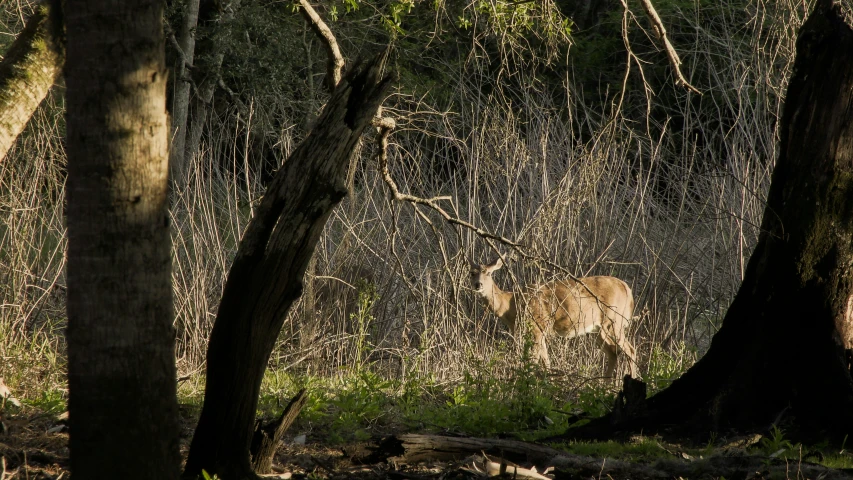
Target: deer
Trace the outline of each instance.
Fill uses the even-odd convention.
[[[612,378],[616,370],[617,350],[621,350],[630,359],[631,377],[638,378],[635,349],[627,337],[627,331],[631,321],[634,304],[631,288],[623,281],[611,276],[594,276],[555,281],[525,287],[518,293],[502,291],[494,282],[493,273],[503,267],[503,261],[499,258],[489,265],[481,265],[470,262],[471,286],[506,328],[514,333],[519,317],[529,319],[533,341],[533,358],[549,370],[550,361],[545,340],[547,335],[553,332],[563,337],[572,338],[583,335],[598,333],[599,344],[606,357],[605,376]]]

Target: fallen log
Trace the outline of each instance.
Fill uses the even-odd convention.
[[[397,464],[410,464],[434,460],[445,461],[460,460],[477,453],[486,453],[529,468],[535,466],[538,471],[542,471],[551,466],[566,470],[571,470],[581,474],[611,474],[616,475],[630,474],[631,478],[670,478],[665,473],[654,470],[649,467],[610,459],[605,460],[573,454],[546,446],[522,441],[465,437],[454,437],[430,435],[406,434],[386,438],[376,447],[370,455],[354,460],[363,463],[391,462]]]
[[[400,465],[434,461],[451,461],[465,459],[471,455],[484,453],[499,458],[492,461],[503,459],[540,472],[553,467],[554,478],[603,477],[657,480],[661,479],[713,477],[733,478],[755,476],[783,476],[798,472],[798,478],[820,478],[824,480],[847,479],[853,477],[853,469],[834,469],[811,463],[769,458],[761,455],[751,455],[742,450],[734,450],[705,458],[692,460],[674,459],[660,459],[647,465],[608,458],[597,458],[573,454],[544,445],[512,440],[408,434],[387,437],[374,447],[370,447],[371,454],[352,460],[357,463],[368,464],[384,462]]]

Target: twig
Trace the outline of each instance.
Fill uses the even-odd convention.
[[[298,0],[302,8],[303,15],[309,23],[314,31],[321,39],[328,53],[326,86],[331,93],[340,82],[345,64],[335,37],[331,30],[314,9],[307,0]]]
[[[666,30],[660,17],[650,0],[639,0],[653,26],[659,40],[661,41],[676,75],[676,84],[683,86],[689,90],[700,95],[703,93],[688,82],[682,73],[680,67],[681,61],[676,51],[669,40]]]
[[[440,196],[429,198],[424,198],[402,193],[391,176],[388,167],[387,155],[388,137],[396,127],[396,122],[390,117],[375,118],[373,124],[379,129],[379,137],[380,147],[378,155],[383,178],[395,200],[407,202],[414,206],[421,205],[428,207],[437,212],[449,223],[461,226],[469,229],[484,239],[496,240],[517,250],[524,248],[522,244],[482,229],[468,222],[451,215],[438,204],[439,201],[452,200],[451,196]]]

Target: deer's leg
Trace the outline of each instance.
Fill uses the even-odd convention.
[[[605,377],[613,377],[615,373],[616,368],[617,356],[617,346],[613,344],[606,339],[601,342],[601,348],[605,356],[606,361],[605,370]]]
[[[631,376],[636,379],[640,379],[638,370],[637,365],[636,353],[633,345],[628,339],[623,337],[619,342],[619,347],[625,354],[629,359],[630,366],[631,372]]]
[[[538,326],[533,325],[532,328],[534,344],[533,345],[533,359],[538,362],[548,370],[550,367],[550,360],[547,348],[546,340],[544,334]]]

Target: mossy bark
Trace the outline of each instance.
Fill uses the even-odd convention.
[[[853,30],[837,4],[831,0],[820,0],[799,33],[795,65],[782,117],[780,154],[772,178],[758,244],[750,259],[743,282],[707,354],[669,388],[648,400],[648,414],[615,422],[607,417],[570,432],[568,436],[599,436],[607,431],[676,428],[709,432],[713,430],[760,430],[781,419],[794,432],[805,438],[842,438],[853,431],[853,385],[849,365],[851,318],[853,314],[853,104]]]
[[[4,158],[23,129],[62,71],[65,55],[60,14],[48,0],[40,3],[22,31],[7,51],[0,65],[0,163]]]

